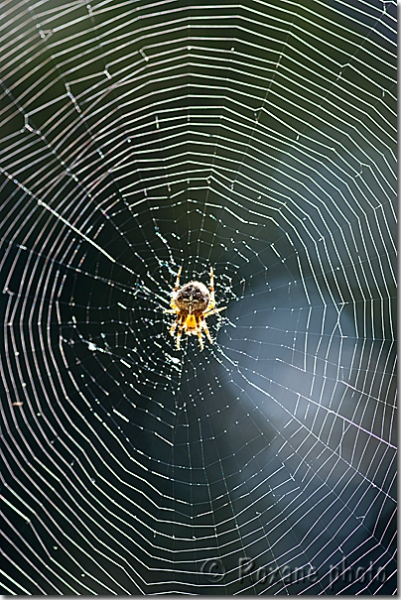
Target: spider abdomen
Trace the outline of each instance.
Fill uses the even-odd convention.
[[[179,309],[187,312],[191,314],[205,311],[209,303],[210,299],[209,291],[205,285],[200,282],[189,282],[182,287],[177,293],[175,297],[175,302]]]

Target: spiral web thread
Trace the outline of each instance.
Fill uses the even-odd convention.
[[[180,2],[28,2],[5,2],[1,12],[1,260],[4,334],[2,403],[2,589],[5,594],[240,594],[392,594],[396,588],[396,320],[396,107],[396,5],[392,2],[265,2],[188,4]],[[180,265],[183,283],[193,279],[208,283],[210,266],[214,266],[217,304],[228,309],[207,319],[214,341],[201,352],[196,337],[183,336],[180,352],[168,332],[174,317],[165,313]]]

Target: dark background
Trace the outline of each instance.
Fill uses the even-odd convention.
[[[6,557],[1,578],[3,594],[140,594],[147,593],[224,594],[394,594],[396,587],[396,380],[395,204],[396,184],[396,4],[389,2],[256,2],[189,5],[184,2],[5,2],[1,16],[0,177],[3,341],[2,360],[3,546]],[[207,283],[210,266],[215,267],[217,304],[228,309],[208,320],[215,343],[201,353],[196,338],[185,338],[179,353],[168,333],[172,317],[164,314],[180,264],[183,283],[194,277]],[[252,575],[241,581],[239,563],[253,560]]]

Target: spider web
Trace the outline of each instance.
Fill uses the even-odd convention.
[[[1,179],[2,299],[4,330],[2,416],[3,594],[333,594],[390,594],[396,591],[396,370],[395,213],[396,173],[396,74],[395,3],[387,1],[273,2],[217,3],[76,1],[66,2],[3,2],[1,18]],[[207,319],[214,341],[201,352],[196,338],[183,335],[181,352],[168,332],[173,317],[165,313],[180,265],[183,283],[193,279],[207,283],[210,266],[214,267],[217,305],[228,309]]]

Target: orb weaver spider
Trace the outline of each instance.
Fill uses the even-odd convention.
[[[177,276],[170,304],[171,308],[163,312],[176,315],[176,319],[170,329],[170,335],[174,336],[177,328],[176,341],[176,347],[179,351],[181,337],[183,332],[189,335],[197,335],[201,351],[204,347],[202,332],[204,331],[210,343],[214,343],[204,319],[225,309],[226,307],[215,308],[214,274],[212,266],[210,269],[210,278],[209,289],[202,283],[198,281],[191,281],[180,287],[180,279],[182,268],[180,266]]]

